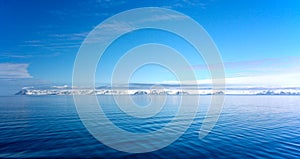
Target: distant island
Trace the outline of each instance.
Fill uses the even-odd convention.
[[[91,88],[83,88],[79,87],[73,88],[66,85],[62,86],[53,86],[45,88],[39,88],[27,87],[23,88],[18,92],[14,95],[31,95],[35,96],[46,95],[219,95],[223,94],[228,95],[300,95],[300,88],[297,87],[293,88],[272,88],[254,87],[248,88],[250,87],[236,87],[226,88],[226,90],[214,90],[210,87],[198,87],[187,85],[181,87],[178,85],[163,85],[159,87],[152,87],[148,84],[143,85],[132,85],[129,87],[124,87],[112,88],[108,86],[97,87],[93,89]]]

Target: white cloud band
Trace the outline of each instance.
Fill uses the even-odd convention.
[[[0,79],[7,79],[24,78],[32,78],[32,77],[29,73],[27,67],[28,69],[29,64],[23,64],[25,63],[20,64],[12,63],[0,63]]]

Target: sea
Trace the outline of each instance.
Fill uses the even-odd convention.
[[[173,142],[158,150],[142,153],[134,153],[119,151],[98,140],[85,126],[78,113],[72,96],[19,96],[16,95],[12,96],[0,96],[0,158],[144,158],[248,158],[300,158],[300,96],[276,95],[277,96],[260,95],[231,95],[225,96],[224,106],[216,124],[210,132],[203,138],[199,138],[199,131],[209,109],[211,100],[211,96],[202,96],[198,106],[196,115],[193,117],[192,122],[179,138]],[[155,132],[166,127],[168,123],[172,121],[178,111],[178,96],[167,96],[164,104],[164,108],[154,116],[145,118],[136,122],[133,116],[127,114],[120,110],[113,96],[105,95],[101,95],[97,97],[102,110],[107,113],[107,117],[111,122],[122,130],[137,133],[148,133]],[[131,98],[142,107],[147,106],[148,98],[143,95]],[[119,137],[114,140],[111,136],[111,142],[123,144],[126,143],[130,147],[130,137]],[[153,138],[144,138],[145,143],[153,143],[148,145],[150,149],[153,144],[158,144],[165,139],[153,141]],[[82,96],[86,101],[87,108],[96,103],[89,103],[90,96]],[[101,122],[101,118],[91,115],[89,120]],[[191,117],[187,114],[186,118],[181,118],[182,121],[186,120]],[[183,122],[177,122],[178,128],[180,128]],[[114,131],[106,135],[118,135]],[[173,129],[172,133],[178,131],[182,131],[180,129]],[[191,96],[190,100],[196,99],[196,96]],[[165,136],[166,140],[169,135],[166,131]]]

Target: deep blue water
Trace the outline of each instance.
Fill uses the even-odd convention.
[[[300,96],[226,96],[225,104],[221,115],[216,125],[211,133],[202,140],[198,140],[198,132],[207,109],[210,97],[206,96],[202,97],[202,101],[197,115],[189,129],[176,141],[170,145],[162,149],[152,152],[141,154],[134,154],[122,152],[112,149],[102,144],[91,135],[89,133],[80,120],[75,107],[72,96],[9,96],[5,97],[0,97],[0,158],[21,158],[52,157],[111,158],[213,158],[300,158]],[[123,129],[129,131],[150,132],[163,128],[167,123],[171,121],[177,111],[176,102],[178,97],[174,96],[169,96],[164,109],[157,116],[141,121],[135,120],[118,110],[111,96],[98,96],[99,100],[108,117],[118,126]],[[136,99],[143,105],[144,99]],[[125,142],[129,139],[124,138],[123,141],[113,141],[116,142]],[[86,96],[87,100],[91,97]]]

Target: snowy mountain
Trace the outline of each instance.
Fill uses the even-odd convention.
[[[178,85],[165,85],[158,87],[152,87],[147,84],[143,85],[142,83],[138,85],[133,85],[126,87],[121,86],[117,88],[112,88],[108,86],[104,86],[98,87],[94,89],[88,88],[82,88],[78,87],[74,88],[66,86],[67,85],[61,86],[54,86],[47,88],[37,88],[29,87],[21,89],[16,95],[123,95],[127,94],[132,95],[218,95],[222,94],[231,95],[300,95],[300,88],[294,87],[296,88],[271,88],[249,87],[240,87],[228,88],[224,91],[218,90],[212,90],[211,87],[199,87],[195,86],[187,85],[181,87]]]

